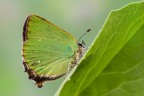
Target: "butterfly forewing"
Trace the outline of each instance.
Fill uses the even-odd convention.
[[[27,19],[24,26],[23,38],[24,42],[23,43],[23,56],[25,64],[25,68],[27,65],[27,69],[31,69],[36,75],[43,76],[54,76],[54,77],[61,74],[67,73],[68,69],[70,66],[71,62],[74,57],[74,54],[77,52],[78,48],[77,42],[75,38],[67,32],[54,25],[46,20],[38,16],[32,15],[27,18]]]

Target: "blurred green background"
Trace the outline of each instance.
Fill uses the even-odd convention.
[[[97,35],[108,15],[111,10],[114,10],[119,8],[129,3],[137,1],[142,1],[140,0],[30,0],[0,0],[0,96],[52,96],[60,85],[64,78],[63,78],[45,83],[44,87],[40,89],[36,87],[32,81],[27,78],[27,74],[24,71],[22,63],[21,48],[22,50],[22,35],[23,25],[25,20],[27,16],[31,14],[35,14],[45,18],[65,30],[69,32],[73,35],[78,39],[87,29],[91,28],[92,30],[91,32],[86,35],[83,39],[87,45],[88,46],[89,46]]]

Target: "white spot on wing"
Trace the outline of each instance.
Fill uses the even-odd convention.
[[[36,61],[39,63],[40,63],[40,61]]]

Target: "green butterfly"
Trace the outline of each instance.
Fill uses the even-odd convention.
[[[45,19],[41,17],[35,15],[32,15],[28,16],[25,22],[23,29],[23,64],[25,69],[26,70],[24,71],[28,73],[29,79],[35,80],[37,87],[41,88],[43,84],[45,81],[54,80],[64,75],[71,70],[72,67],[77,64],[77,63],[80,59],[82,56],[84,52],[84,43],[79,43],[72,35],[58,27],[51,23]]]

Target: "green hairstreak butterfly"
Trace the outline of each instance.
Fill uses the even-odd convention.
[[[25,22],[23,29],[23,55],[23,63],[25,70],[28,74],[29,78],[30,79],[34,80],[36,83],[37,87],[41,88],[44,82],[47,81],[54,80],[61,77],[67,73],[74,65],[76,65],[82,56],[84,52],[83,51],[84,47],[83,43],[79,43],[72,35],[58,27],[51,23],[45,19],[41,17],[35,15],[31,15],[29,16],[28,16]]]

